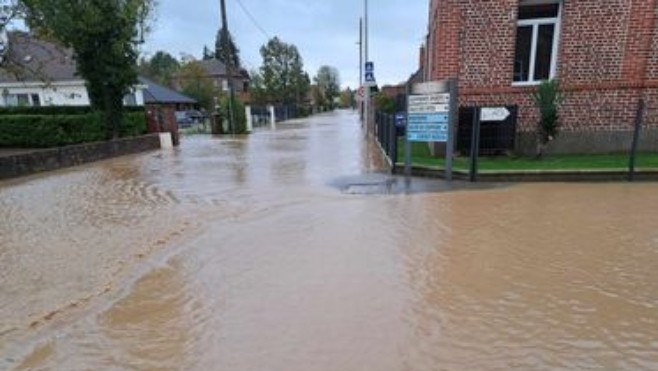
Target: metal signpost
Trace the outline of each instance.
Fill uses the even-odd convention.
[[[371,87],[376,85],[376,82],[374,74],[374,63],[369,61],[365,63],[365,74],[364,79],[365,95],[364,100],[365,98],[364,110],[365,120],[366,136],[370,135],[370,104],[371,96],[370,91]]]
[[[415,84],[408,96],[407,120],[405,154],[405,175],[411,176],[411,142],[431,142],[446,143],[446,153],[445,180],[452,181],[452,164],[454,149],[455,130],[457,117],[457,84],[455,80]]]

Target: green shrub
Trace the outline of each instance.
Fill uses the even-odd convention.
[[[88,114],[95,111],[89,106],[43,106],[39,107],[25,106],[23,107],[0,107],[0,116],[9,115],[71,115]],[[141,106],[130,106],[128,107],[124,107],[124,113],[130,113],[145,112],[145,107]]]
[[[559,108],[565,98],[559,90],[559,84],[557,80],[543,81],[538,87],[536,92],[531,95],[539,111],[540,117],[536,127],[537,135],[537,158],[542,158],[547,144],[555,139],[559,134],[560,127]]]
[[[70,114],[34,115],[22,114],[0,115],[0,147],[44,148],[107,140],[107,131],[104,124],[102,114],[98,112],[90,112],[85,114]],[[146,130],[146,118],[144,113],[134,112],[125,114],[121,132],[122,136],[134,136],[144,134]]]
[[[236,97],[233,100],[233,104],[234,116],[236,124],[235,134],[246,134],[247,130],[246,125],[247,121],[246,117],[245,108],[242,102]],[[221,101],[221,117],[225,118],[229,117],[229,97],[223,97]],[[229,133],[233,134],[232,133],[229,127]]]

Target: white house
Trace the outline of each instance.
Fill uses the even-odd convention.
[[[77,74],[76,64],[70,50],[54,43],[37,39],[24,32],[10,32],[0,36],[0,106],[87,106],[91,104],[84,81]],[[136,85],[132,93],[125,96],[124,103],[129,106],[144,106],[144,86]]]

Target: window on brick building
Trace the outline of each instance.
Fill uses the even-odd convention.
[[[513,81],[518,84],[532,84],[554,78],[557,70],[557,50],[559,34],[561,6],[560,2],[547,0],[526,0],[520,2],[518,14]]]

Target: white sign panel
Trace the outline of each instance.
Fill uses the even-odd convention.
[[[481,109],[481,121],[485,122],[498,121],[505,121],[511,114],[509,110],[505,107],[485,107]]]

